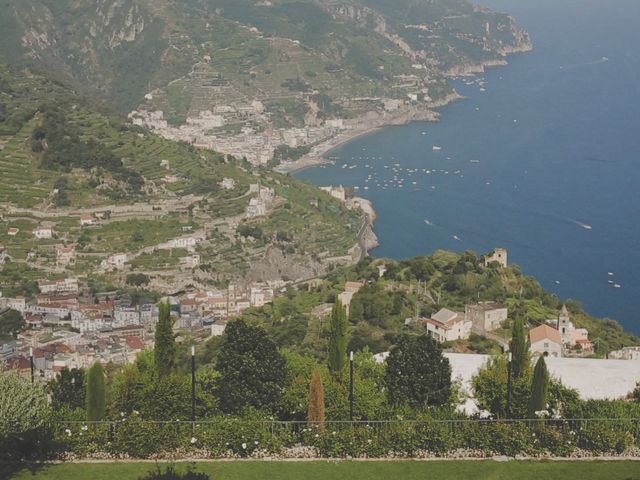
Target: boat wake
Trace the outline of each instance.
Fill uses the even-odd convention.
[[[573,219],[569,219],[570,222],[581,227],[582,228],[588,230],[593,230],[593,227],[590,225]]]

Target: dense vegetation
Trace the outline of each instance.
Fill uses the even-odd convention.
[[[0,174],[5,180],[0,187],[0,200],[5,220],[21,230],[16,237],[9,236],[6,229],[0,232],[0,245],[6,245],[10,261],[1,266],[0,281],[7,295],[16,290],[31,295],[37,292],[33,281],[50,274],[48,269],[56,262],[54,245],[76,246],[78,253],[106,255],[126,251],[132,258],[129,271],[123,274],[91,279],[122,287],[126,283],[134,286],[149,285],[157,275],[180,273],[180,257],[188,253],[179,250],[140,251],[205,227],[209,236],[198,248],[203,261],[198,271],[190,273],[205,283],[228,280],[243,275],[274,246],[291,260],[289,268],[303,266],[313,273],[320,255],[343,256],[356,244],[361,213],[350,210],[309,184],[250,165],[246,162],[179,142],[165,140],[129,122],[98,101],[79,94],[64,83],[26,70],[0,64],[0,103],[4,104],[0,120]],[[245,224],[237,231],[227,229],[225,223],[243,215],[251,197],[249,186],[258,182],[264,187],[273,188],[277,198],[267,216]],[[77,275],[95,274],[100,262],[82,255],[77,263],[67,268]],[[43,221],[53,225],[56,237],[48,243],[35,240],[31,232]],[[91,228],[81,228],[78,208],[101,212],[101,221]],[[56,209],[68,214],[43,219],[38,213]],[[117,207],[132,210],[130,217],[118,218]],[[8,207],[27,208],[35,212],[6,213]],[[220,184],[225,178],[233,181],[234,189],[221,188]],[[255,234],[255,242],[243,242],[241,236]]]
[[[509,16],[475,8],[467,1],[438,0],[429,2],[408,2],[399,9],[395,0],[346,0],[339,5],[327,0],[276,0],[268,4],[247,0],[207,0],[169,1],[131,0],[102,2],[61,0],[54,2],[42,0],[0,3],[5,14],[0,23],[0,61],[51,71],[109,100],[123,111],[130,111],[144,101],[144,94],[160,86],[164,91],[162,107],[170,121],[183,122],[197,89],[187,89],[188,93],[177,95],[176,85],[166,86],[172,81],[186,76],[203,57],[210,56],[215,69],[240,92],[251,92],[258,88],[268,96],[278,97],[282,91],[319,91],[328,98],[341,101],[380,92],[395,96],[389,83],[397,75],[414,75],[413,60],[393,38],[399,38],[417,52],[424,52],[432,85],[429,93],[435,97],[450,91],[441,73],[456,65],[469,65],[500,58],[504,47],[517,46],[520,41]],[[305,104],[297,100],[285,108],[289,115]],[[426,25],[433,30],[427,34],[419,28],[407,28],[406,25]]]
[[[376,363],[367,348],[355,355],[352,378],[345,364],[337,375],[331,359],[326,363],[276,347],[264,329],[236,320],[230,323],[220,341],[213,361],[207,359],[207,352],[199,352],[195,388],[195,411],[191,410],[191,387],[182,352],[188,347],[188,338],[181,346],[166,334],[164,324],[157,326],[155,350],[142,352],[133,364],[122,367],[94,364],[85,376],[65,371],[47,385],[53,401],[50,405],[43,385],[0,371],[0,451],[4,459],[42,458],[71,453],[82,456],[125,455],[144,458],[156,455],[191,454],[207,457],[277,455],[299,455],[301,446],[311,455],[322,457],[364,457],[446,455],[462,450],[475,456],[530,454],[568,456],[579,450],[583,454],[620,454],[638,445],[640,438],[640,404],[621,401],[581,401],[576,393],[549,379],[541,359],[533,372],[529,363],[513,380],[511,400],[512,412],[504,422],[506,356],[497,356],[475,377],[474,388],[477,399],[497,421],[468,417],[454,409],[462,399],[439,345],[426,334],[404,334],[392,349],[386,364]],[[330,351],[344,349],[345,343],[335,336],[330,339]],[[339,325],[340,313],[335,309],[332,315]],[[107,422],[85,423],[105,418]]]
[[[520,321],[523,331],[557,317],[563,301],[543,289],[535,279],[523,275],[517,265],[502,269],[494,265],[485,267],[482,259],[472,252],[460,254],[439,251],[429,256],[422,256],[402,261],[368,258],[355,266],[335,272],[319,285],[290,292],[262,309],[247,311],[243,316],[247,321],[264,326],[274,337],[280,346],[302,353],[309,353],[320,359],[326,358],[329,331],[319,312],[323,305],[334,302],[347,280],[365,280],[365,284],[352,299],[349,311],[349,350],[356,351],[366,347],[375,353],[388,351],[402,333],[425,331],[415,319],[416,315],[427,317],[442,308],[463,312],[465,304],[481,301],[498,301],[509,307],[509,320],[496,334],[504,338],[510,337],[513,321]],[[566,302],[574,325],[589,329],[591,339],[597,339],[596,356],[604,356],[607,352],[639,343],[639,338],[624,331],[618,323],[609,319],[595,319],[582,310],[578,302],[570,300]],[[495,341],[473,334],[469,340],[443,345],[459,352],[498,353],[499,347]],[[379,278],[379,266],[387,268],[384,276]]]

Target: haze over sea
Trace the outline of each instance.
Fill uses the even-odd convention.
[[[468,99],[443,108],[441,123],[419,123],[383,129],[342,146],[328,154],[339,158],[335,165],[303,171],[297,175],[319,185],[340,184],[357,187],[356,194],[371,199],[379,216],[374,227],[381,244],[373,256],[400,258],[429,253],[438,249],[484,253],[499,245],[509,249],[510,261],[520,265],[524,273],[538,278],[544,287],[564,298],[579,299],[590,314],[617,319],[629,330],[640,334],[640,188],[640,0],[481,0],[482,5],[512,14],[532,36],[534,52],[509,57],[510,66],[490,70],[482,77],[454,83],[457,90]]]

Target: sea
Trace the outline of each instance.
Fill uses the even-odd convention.
[[[534,46],[533,52],[509,56],[509,66],[494,68],[477,77],[452,81],[457,91],[467,99],[442,107],[440,123],[415,122],[404,126],[384,128],[343,145],[327,154],[337,158],[336,164],[302,171],[295,175],[319,185],[343,185],[356,188],[356,194],[371,200],[378,214],[375,229],[381,245],[371,255],[398,259],[430,253],[438,249],[484,253],[496,247],[508,248],[510,262],[519,264],[525,274],[535,276],[543,286],[563,299],[578,299],[589,313],[618,320],[628,330],[640,335],[640,0],[481,0],[481,4],[497,11],[508,12],[530,33]]]

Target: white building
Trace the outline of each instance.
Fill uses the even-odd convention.
[[[77,278],[67,278],[59,280],[51,281],[39,280],[38,285],[41,293],[46,294],[79,293],[79,282]]]
[[[80,217],[80,224],[82,227],[95,225],[95,220],[92,216],[88,215],[84,215]]]
[[[464,314],[456,312],[443,308],[430,318],[423,321],[424,322],[430,335],[440,342],[453,341],[470,338],[472,322],[466,318]]]
[[[102,268],[106,269],[113,268],[119,270],[124,268],[126,263],[128,259],[127,254],[123,253],[119,253],[110,256],[105,260],[101,263]]]
[[[140,314],[136,308],[132,307],[118,307],[120,306],[114,308],[113,319],[114,317],[113,327],[122,327],[130,325],[138,325],[140,322]]]
[[[548,325],[544,324],[530,330],[528,334],[531,353],[535,356],[542,355],[546,357],[562,357],[562,351],[563,347],[560,332],[556,329]]]
[[[51,239],[53,236],[53,229],[50,227],[39,227],[33,231],[35,237],[40,240],[45,239]]]
[[[246,214],[247,218],[254,218],[264,216],[267,214],[267,207],[264,201],[260,199],[256,198],[251,198],[249,204],[246,208]]]

